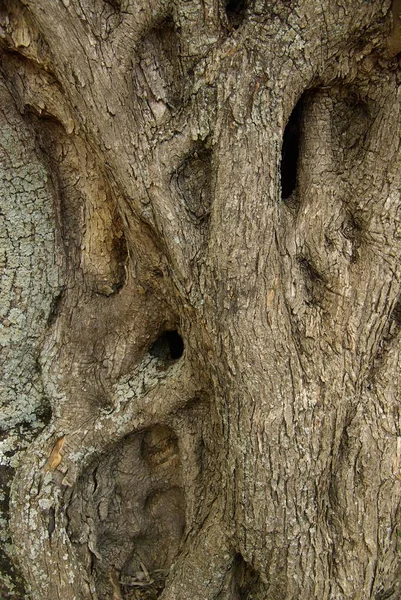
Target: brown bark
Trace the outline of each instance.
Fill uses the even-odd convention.
[[[17,395],[33,380],[40,382],[32,401],[39,414],[49,402],[52,417],[45,422],[23,417],[27,407],[17,405],[19,419],[4,419],[6,445],[17,430],[18,443],[12,446],[14,472],[9,513],[14,557],[33,600],[162,598],[166,600],[313,599],[401,598],[398,545],[401,443],[399,400],[400,251],[400,152],[399,30],[397,2],[287,2],[195,0],[163,2],[6,0],[0,8],[1,74],[7,88],[3,120],[17,136],[9,150],[6,135],[0,140],[5,174],[20,171],[23,182],[30,181],[23,167],[34,160],[48,179],[46,201],[36,207],[57,230],[57,238],[48,233],[47,264],[59,265],[54,281],[36,288],[24,283],[24,298],[34,289],[35,338],[26,325],[22,336],[34,357],[24,368]],[[44,272],[38,251],[32,261],[33,280]],[[20,357],[13,345],[5,367],[11,371]],[[23,597],[21,591],[3,583],[5,598]],[[39,179],[24,195],[35,199],[41,187]],[[5,240],[19,236],[12,216]],[[6,388],[7,406],[17,402]],[[28,422],[26,444],[20,430]]]

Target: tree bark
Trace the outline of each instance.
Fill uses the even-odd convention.
[[[401,457],[400,382],[401,189],[399,53],[401,46],[399,2],[205,0],[148,2],[125,0],[5,0],[0,8],[1,88],[0,178],[4,201],[2,341],[4,348],[2,462],[4,556],[0,555],[3,597],[39,600],[128,600],[159,597],[165,600],[370,599],[401,598],[399,555]]]

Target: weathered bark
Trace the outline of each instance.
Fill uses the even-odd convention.
[[[1,591],[5,598],[23,598],[22,581],[33,600],[162,598],[166,600],[401,598],[399,555],[401,428],[399,401],[400,257],[401,126],[398,53],[401,48],[399,3],[320,1],[287,2],[196,0],[191,1],[5,0],[0,8],[2,99],[0,151],[5,212],[5,308],[2,312],[5,344],[4,490],[12,483],[10,506],[11,549],[6,551],[21,573],[6,563]]]

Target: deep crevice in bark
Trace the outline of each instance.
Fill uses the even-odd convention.
[[[65,287],[59,293],[52,301],[47,322],[47,327],[51,327],[55,323],[59,316],[62,309],[62,305],[65,294]]]
[[[302,96],[297,103],[292,111],[284,130],[282,143],[281,166],[281,196],[283,200],[287,200],[295,190],[297,183],[298,160],[299,154],[299,148],[301,132],[301,127],[302,113],[304,101],[304,96]]]
[[[169,427],[159,425],[128,437],[89,467],[81,477],[74,491],[67,510],[69,535],[75,546],[83,565],[90,565],[100,600],[108,600],[118,587],[124,600],[134,600],[138,593],[141,598],[157,598],[163,589],[166,577],[183,535],[185,524],[185,498],[181,487],[180,462],[177,437]]]
[[[234,563],[234,572],[235,590],[237,594],[238,600],[251,600],[257,596],[258,588],[258,584],[260,579],[259,575],[251,565],[244,560],[241,554],[237,554]]]

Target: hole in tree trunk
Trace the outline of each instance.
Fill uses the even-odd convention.
[[[68,534],[82,566],[91,570],[99,600],[110,600],[117,597],[126,600],[156,600],[161,594],[171,565],[178,551],[185,527],[186,509],[181,473],[181,462],[177,437],[171,429],[161,424],[150,429],[127,437],[94,462],[82,475],[73,491],[67,510],[68,524]]]
[[[295,189],[297,182],[297,170],[299,153],[300,127],[302,112],[303,96],[294,107],[284,131],[282,147],[281,166],[281,195],[284,200],[288,199]]]
[[[227,17],[229,24],[232,28],[236,29],[240,26],[244,19],[246,10],[248,6],[248,0],[228,0],[226,3],[225,9]]]
[[[109,5],[115,9],[116,10],[120,11],[121,9],[121,0],[105,0],[105,3]]]
[[[184,343],[180,334],[175,329],[170,331],[167,331],[160,335],[150,348],[150,355],[167,360],[177,360],[183,355],[184,349]]]

